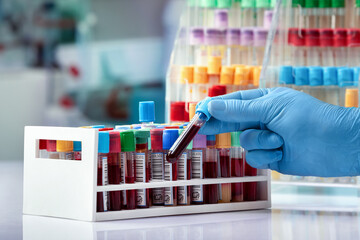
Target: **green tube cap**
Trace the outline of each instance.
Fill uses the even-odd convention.
[[[360,0],[356,0],[356,7],[360,7]]]
[[[319,5],[319,0],[305,0],[305,8],[317,8]]]
[[[319,8],[331,8],[331,4],[332,6],[331,1],[331,0],[319,0]]]
[[[344,8],[345,6],[345,0],[331,0],[331,4],[332,8]]]
[[[120,132],[121,144],[121,151],[124,152],[131,152],[135,151],[135,142],[134,131],[132,130],[128,130],[126,131]]]
[[[232,0],[217,0],[217,7],[220,8],[231,8],[232,6]]]
[[[259,8],[270,8],[271,4],[271,0],[256,0],[256,7]]]
[[[146,129],[138,129],[140,130],[136,130],[134,134],[136,139],[136,144],[143,144],[147,143],[150,136],[150,131]]]
[[[256,6],[256,0],[242,0],[241,5],[242,8],[255,8]]]
[[[210,8],[216,8],[217,6],[217,1],[215,0],[201,0],[201,7]]]
[[[306,6],[305,5],[304,0],[293,0],[292,3],[292,7],[298,7],[300,5],[302,7]]]
[[[243,131],[238,131],[236,132],[231,132],[231,146],[234,147],[241,147],[240,140],[240,136],[242,132]]]

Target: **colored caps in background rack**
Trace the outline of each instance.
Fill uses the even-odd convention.
[[[298,7],[301,6],[299,7],[304,7],[305,3],[304,4],[304,0],[292,0],[292,7]]]
[[[217,1],[215,0],[199,0],[201,5],[201,7],[214,8],[218,7],[217,6]]]
[[[360,0],[356,0],[355,5],[357,6],[355,7],[360,7]]]
[[[230,28],[228,29],[227,29],[226,33],[227,45],[240,45],[241,41],[240,43],[241,29],[239,28]]]
[[[154,101],[141,101],[143,102],[139,102],[139,121],[142,122],[154,122],[155,120],[155,105]]]
[[[81,141],[74,141],[73,144],[73,151],[78,152],[82,151],[82,145]]]
[[[231,146],[234,147],[241,147],[240,140],[240,136],[242,132],[243,131],[238,131],[236,132],[231,132]]]
[[[181,66],[180,75],[180,83],[185,84],[189,84],[193,83],[194,79],[193,80],[194,74],[194,67],[192,66]]]
[[[98,131],[109,131],[114,129],[110,127],[108,128],[99,128]]]
[[[264,13],[264,19],[263,24],[264,28],[270,29],[273,16],[273,11],[271,10],[266,10]]]
[[[338,69],[338,83],[340,87],[349,86],[353,86],[353,70],[350,68],[345,67],[341,67],[339,68]]]
[[[128,130],[126,131],[120,132],[121,142],[121,151],[124,152],[131,152],[135,151],[135,142],[134,131],[132,130]]]
[[[253,75],[252,73],[253,77],[253,85],[256,87],[260,86],[259,85],[260,78],[261,74],[262,66],[255,66],[257,67],[253,67]]]
[[[201,113],[205,115],[206,115],[206,121],[207,121],[211,118],[211,114],[208,111],[208,104],[212,99],[213,98],[208,97],[206,98],[198,104],[196,111],[196,113]]]
[[[305,46],[313,47],[320,46],[320,34],[319,29],[305,29]]]
[[[294,28],[289,28],[288,35],[288,43],[289,45],[298,46],[304,46],[305,44],[305,31],[304,29]]]
[[[165,150],[169,150],[173,144],[174,144],[177,139],[179,135],[179,133],[178,129],[165,129],[163,132],[163,149]]]
[[[94,128],[100,129],[105,128],[105,125],[93,125],[89,127]]]
[[[279,70],[279,84],[294,84],[294,83],[293,66],[281,66]]]
[[[305,8],[317,8],[319,5],[319,0],[305,0]]]
[[[190,103],[189,106],[189,121],[191,121],[195,114],[196,110],[196,103]]]
[[[204,84],[208,83],[208,68],[203,66],[195,66],[194,69],[194,77],[193,79],[195,84]]]
[[[150,130],[144,129],[138,129],[140,130],[136,130],[134,133],[136,140],[136,144],[143,144],[147,143],[148,139],[150,136]]]
[[[154,150],[158,150],[163,149],[163,129],[152,129],[150,130],[151,140],[151,149]]]
[[[61,140],[57,140],[56,143],[56,151],[59,152],[68,152],[73,151],[73,141],[67,141]]]
[[[48,152],[56,152],[56,140],[47,140],[47,148],[46,148]]]
[[[47,149],[47,140],[41,139],[39,141],[39,150],[43,150]]]
[[[220,8],[231,8],[232,4],[232,0],[217,0],[217,7]]]
[[[242,28],[241,31],[241,45],[244,46],[251,46],[253,45],[254,35],[254,29],[252,28]]]
[[[333,29],[320,29],[320,46],[325,47],[332,47],[333,45]]]
[[[216,135],[216,147],[219,148],[230,148],[231,146],[231,133],[224,133]]]
[[[256,0],[242,0],[241,3],[241,7],[244,8],[255,8],[256,6]]]
[[[214,26],[218,28],[227,28],[228,26],[228,20],[229,22],[228,15],[228,10],[226,9],[216,9],[214,13]]]
[[[185,120],[184,116],[185,114],[185,102],[173,102],[171,103],[170,112],[170,120],[173,121],[177,122],[178,121],[183,122],[181,121],[187,121],[187,119]]]
[[[334,29],[333,44],[334,47],[346,47],[347,45],[347,29],[337,28],[338,29]]]
[[[249,66],[239,66],[235,68],[234,85],[246,86],[246,85],[250,84],[250,82],[252,79],[252,68]]]
[[[215,146],[216,142],[216,136],[214,135],[208,135],[206,136],[207,142],[207,146]]]
[[[220,29],[212,28],[207,28],[205,32],[205,44],[208,45],[220,45],[221,43],[221,38],[223,34],[221,30]]]
[[[200,134],[196,134],[194,138],[193,139],[193,148],[206,148],[207,144],[207,136],[205,135]]]
[[[294,69],[295,81],[295,85],[309,85],[309,69],[306,67],[295,67]]]
[[[324,67],[323,70],[323,77],[324,85],[328,86],[333,85],[338,85],[337,74],[337,68],[335,67]]]
[[[234,80],[234,67],[228,66],[224,66],[221,68],[220,83],[220,84],[227,85],[232,85]]]
[[[109,132],[98,132],[98,153],[109,153],[109,149],[110,139]]]
[[[359,97],[358,89],[346,89],[345,94],[345,107],[358,107],[358,103],[359,101],[358,97]]]
[[[131,126],[129,125],[116,125],[115,128],[117,130],[127,130],[131,129]]]
[[[219,56],[208,56],[208,64],[207,73],[210,74],[220,74],[222,63],[222,58]]]
[[[111,131],[113,132],[109,132],[109,137],[110,141],[109,146],[109,152],[113,153],[117,153],[121,152],[121,147],[120,132],[116,131]]]
[[[331,0],[331,4],[332,8],[344,8],[345,6],[345,0]]]
[[[331,0],[319,0],[319,6],[318,4],[319,8],[331,8]]]
[[[204,44],[204,29],[200,28],[192,28],[190,31],[190,36],[189,41],[190,45],[200,45]]]
[[[211,87],[210,87],[208,91],[208,96],[210,97],[214,97],[226,94],[226,86],[222,85],[215,85]]]
[[[270,6],[271,1],[269,0],[256,0],[256,7],[259,8],[269,8]]]
[[[254,40],[253,45],[256,46],[265,46],[266,44],[267,37],[268,33],[268,30],[264,28],[254,28]]]
[[[347,45],[350,47],[360,47],[360,29],[349,29],[348,32],[347,39],[348,37],[347,41]]]
[[[309,67],[309,85],[312,86],[318,86],[323,85],[323,68],[321,67]]]
[[[360,75],[360,67],[354,67],[353,70],[353,84],[354,86],[358,86]]]

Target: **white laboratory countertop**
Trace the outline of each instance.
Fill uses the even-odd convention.
[[[295,205],[287,204],[287,199],[301,201],[298,197],[282,195],[273,196],[273,208],[265,210],[232,212],[228,213],[204,214],[177,216],[103,222],[93,223],[54,218],[22,215],[22,161],[0,161],[0,239],[12,239],[37,240],[45,239],[108,240],[117,239],[146,240],[159,239],[198,240],[241,239],[272,240],[321,239],[328,240],[339,239],[343,240],[350,239],[360,239],[360,227],[359,210],[354,210],[358,203],[357,198],[352,207],[343,208],[329,204],[329,199],[317,198],[306,196],[303,205],[299,204]],[[335,201],[343,201],[342,198]]]

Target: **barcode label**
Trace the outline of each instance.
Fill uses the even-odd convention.
[[[108,185],[108,165],[107,156],[106,158],[105,156],[101,158],[102,162],[102,184],[103,186]],[[103,192],[103,197],[104,211],[107,211],[108,209],[108,192]]]
[[[66,152],[65,155],[65,159],[68,160],[73,160],[74,156],[73,152]]]
[[[152,196],[153,204],[157,205],[160,204],[164,204],[164,189],[162,188],[156,188],[152,190]]]
[[[172,181],[173,179],[172,167],[172,163],[170,163],[167,161],[165,161],[165,175],[164,177],[166,181]]]
[[[146,157],[145,153],[137,153],[135,154],[136,178],[136,182],[146,182],[146,177],[145,173],[146,169]],[[146,189],[139,189],[135,192],[137,192],[137,206],[146,206]]]
[[[121,182],[122,184],[125,183],[125,168],[126,154],[125,152],[121,152],[120,157],[121,155],[121,164],[120,162],[121,166]],[[126,192],[126,190],[121,191],[122,193],[122,199],[123,205],[127,205]]]
[[[163,157],[163,153],[152,153],[151,155],[151,159],[152,169],[151,167],[152,173],[152,180],[163,180],[164,176],[164,172]]]
[[[172,187],[166,187],[165,190],[165,198],[164,205],[173,205],[174,203],[173,198],[174,200],[174,196],[173,189]]]
[[[178,162],[178,179],[181,180],[186,180],[187,178],[187,153],[183,153],[179,159]]]
[[[192,153],[192,178],[195,179],[203,179],[203,151],[201,150],[193,150]],[[203,186],[201,185],[194,185],[196,186],[192,186],[191,201],[194,202],[203,202]]]

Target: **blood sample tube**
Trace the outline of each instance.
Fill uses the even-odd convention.
[[[335,66],[339,67],[343,67],[346,66],[347,62],[347,30],[345,29],[334,29],[334,37],[333,42],[334,46],[333,51],[334,49]]]
[[[264,56],[265,48],[268,32],[268,30],[264,28],[255,28],[254,31],[254,43],[253,41],[255,54],[254,59],[254,63],[253,61],[252,65],[258,66],[262,65]]]
[[[250,88],[251,87],[250,84],[252,84],[252,67],[250,66],[239,66],[235,68],[234,87],[235,91],[241,90],[245,90]]]
[[[163,141],[163,129],[152,129],[150,130],[151,138],[151,145],[152,149],[151,156],[151,181],[163,181],[164,179],[164,164]],[[152,189],[152,204],[155,205],[164,205],[164,188],[156,188]]]
[[[121,182],[121,166],[120,162],[121,156],[121,149],[120,132],[116,131],[111,131],[113,132],[109,132],[110,143],[109,147],[108,160],[107,158],[108,164],[108,180],[109,184],[120,184]],[[110,204],[110,210],[113,211],[117,211],[121,210],[122,205],[121,202],[121,191],[111,191],[109,192]]]
[[[332,10],[333,8],[332,21],[332,28],[344,28],[345,26],[345,0],[331,0]]]
[[[256,15],[254,11],[255,11],[256,7],[256,1],[254,0],[243,0],[241,1],[242,15],[242,21],[241,21],[244,27],[251,27],[256,26]]]
[[[303,6],[304,8],[304,0],[292,0],[291,18],[292,23],[290,25],[293,27],[299,27],[302,22],[302,17],[300,13],[301,13],[302,9]]]
[[[216,135],[216,149],[217,147],[219,157],[218,162],[218,172],[218,176],[224,178],[232,176],[230,171],[231,169],[230,153],[231,143],[231,134],[229,133],[223,133],[221,134]],[[231,183],[224,183],[226,184],[221,184],[221,186],[219,196],[219,202],[224,203],[229,203],[231,200]]]
[[[205,124],[205,122],[209,120],[211,116],[208,111],[207,107],[208,103],[213,99],[211,98],[207,98],[199,104],[196,113],[189,124],[186,129],[174,143],[171,147],[166,155],[166,159],[168,162],[175,163],[195,136],[203,125]]]
[[[332,14],[331,10],[331,0],[319,0],[319,12],[318,10],[319,16],[319,28],[322,29],[326,29],[331,28]]]
[[[74,141],[73,143],[74,159],[75,160],[81,160],[81,156],[82,146],[81,141]]]
[[[47,149],[47,140],[41,139],[39,141],[39,148],[38,157],[41,158],[48,158],[49,156]]]
[[[226,57],[227,55],[226,65],[236,65],[241,64],[240,45],[240,36],[241,32],[240,28],[229,28],[231,29],[227,29],[226,33],[227,43],[228,49],[227,47],[227,52]]]
[[[256,194],[257,183],[255,182],[247,182],[245,183],[244,184],[244,200],[247,201],[255,201],[257,197]],[[245,162],[245,176],[257,176],[257,169],[250,166],[246,161],[246,156],[244,152],[243,157],[243,158]]]
[[[168,154],[170,147],[174,144],[177,139],[179,135],[179,133],[177,129],[165,129],[163,132],[163,144],[164,154]],[[165,161],[165,181],[176,181],[177,179],[177,165],[176,160],[172,163],[168,161]],[[165,200],[164,205],[167,206],[176,206],[177,204],[177,187],[165,187]],[[181,153],[179,157],[181,156],[182,152]]]
[[[191,141],[179,159],[177,163],[178,171],[178,180],[190,180],[191,178],[191,174],[192,166],[191,168],[192,154],[192,148],[193,144],[192,141]],[[180,205],[190,205],[191,199],[191,187],[189,186],[179,186],[178,189],[178,199],[177,204]],[[180,129],[179,131],[180,135],[184,130],[185,129]]]
[[[320,36],[319,29],[306,29],[305,32],[305,45],[307,50],[306,51],[306,58],[307,66],[320,66],[320,53],[319,49],[320,43]]]
[[[197,102],[202,100],[207,97],[208,91],[208,81],[209,83],[208,76],[208,72],[207,74],[208,69],[207,67],[201,66],[197,66],[195,67],[194,68],[194,77],[193,92],[193,96],[192,100],[195,102]]]
[[[214,21],[214,10],[217,6],[216,0],[201,0],[201,4],[203,8],[202,12],[203,20],[203,26],[207,27],[211,27],[213,25]]]
[[[186,112],[186,103],[184,102],[172,102],[170,108],[170,119],[171,123],[181,123],[181,124],[186,121],[187,121],[188,117],[188,115]],[[206,87],[205,90],[206,92]],[[206,72],[205,73],[206,75]],[[194,90],[195,92],[195,89]]]
[[[242,59],[242,64],[248,65],[252,65],[253,63],[253,48],[254,32],[253,28],[248,28],[242,28],[241,33],[241,50],[240,48]]]
[[[240,131],[238,132],[232,132],[231,135],[231,149],[230,153],[231,157],[231,177],[243,177],[245,173],[244,162],[243,155],[244,155],[243,151],[244,151],[240,144],[240,136],[241,132]],[[232,201],[235,202],[239,202],[243,201],[243,183],[232,183],[231,185]]]
[[[304,11],[305,19],[305,27],[309,29],[313,28],[317,28],[319,27],[318,14],[317,10],[318,6],[318,1],[316,0],[305,0],[305,9],[302,11]]]
[[[208,69],[207,70],[209,77],[209,82],[211,85],[220,83],[219,82],[219,78],[222,62],[222,61],[224,54],[224,50],[221,45],[222,34],[223,34],[221,30],[219,29],[211,28],[206,30],[205,37],[205,42],[208,50],[207,65]]]
[[[230,93],[234,91],[233,85],[234,83],[234,67],[230,66],[224,66],[221,68],[220,83],[220,84],[225,86],[226,88],[226,93]]]
[[[56,149],[59,154],[59,159],[72,160],[74,159],[73,146],[73,141],[69,141],[57,140],[56,143]]]
[[[189,43],[192,49],[194,59],[193,63],[189,63],[192,65],[199,66],[206,66],[207,64],[207,53],[206,48],[204,45],[204,29],[200,28],[192,28],[190,31],[190,36]]]
[[[270,0],[256,0],[256,23],[255,27],[256,26],[262,27],[264,22],[264,17],[265,11],[269,10],[270,8]]]
[[[109,132],[98,132],[98,154],[97,175],[97,185],[99,186],[103,186],[108,185],[108,161],[109,145],[110,141]],[[104,191],[105,192],[97,192],[97,212],[104,212],[109,210],[109,197],[108,192]]]
[[[131,184],[135,183],[136,178],[135,161],[135,139],[133,130],[128,130],[120,132],[121,144],[121,159],[122,179],[122,183]],[[124,190],[123,193],[122,203],[123,205],[123,209],[136,209],[136,190]]]
[[[203,171],[203,167],[205,156],[206,149],[207,139],[206,135],[196,134],[193,140],[193,148],[191,153],[192,155],[192,161],[191,168],[192,166],[191,177],[193,179],[203,179],[204,177]],[[191,203],[194,204],[203,204],[204,199],[203,196],[203,185],[194,185],[191,189]],[[191,103],[189,107],[189,112],[190,120],[195,114],[196,103]]]
[[[193,98],[193,89],[192,91],[194,80],[193,81],[194,71],[194,67],[192,66],[182,66],[180,72],[181,70],[181,74],[180,81],[182,85],[181,86],[180,92],[185,95],[185,102],[191,102]]]
[[[348,34],[348,42],[347,40],[348,48],[347,47],[348,54],[348,58],[347,65],[350,67],[356,67],[360,66],[360,29],[349,29]]]
[[[207,146],[206,153],[204,159],[203,169],[204,179],[208,179],[217,178],[218,166],[217,168],[218,156],[216,146],[216,142],[214,134],[209,136],[207,136]],[[216,184],[206,184],[208,185],[203,185],[203,189],[204,201],[205,204],[215,204],[217,203],[219,198],[218,189],[218,185]]]
[[[53,159],[59,159],[59,154],[56,150],[56,146],[57,142],[56,140],[47,140],[47,146],[48,158]]]
[[[331,29],[320,29],[320,40],[321,62],[321,66],[334,66],[334,58],[332,49],[333,43],[333,30]]]
[[[305,47],[305,31],[304,29],[294,28],[290,28],[288,33],[289,35],[288,37],[289,43],[292,47],[292,51],[291,56],[292,56],[291,60],[291,64],[295,66],[306,66],[306,51],[304,45]]]

